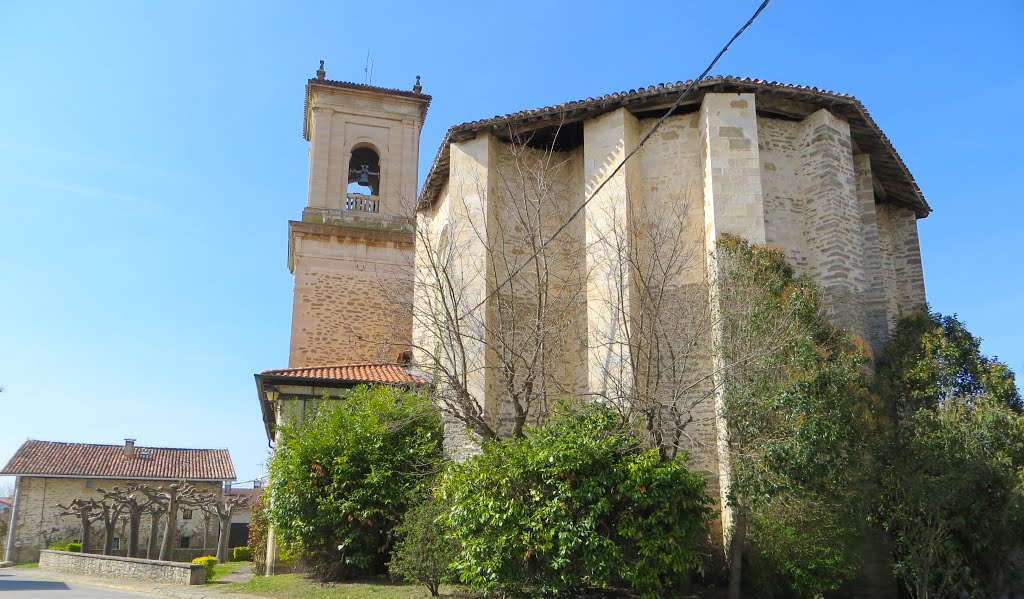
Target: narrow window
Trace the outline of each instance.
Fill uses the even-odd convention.
[[[182,515],[183,519],[187,520],[192,519],[193,515],[193,510],[189,509],[183,509],[182,511]]]

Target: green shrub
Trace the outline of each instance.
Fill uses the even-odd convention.
[[[452,506],[446,519],[461,547],[454,565],[462,581],[489,594],[577,595],[587,587],[601,588],[626,583],[646,597],[658,597],[703,566],[697,546],[712,513],[704,477],[687,469],[681,459],[661,460],[656,450],[645,450],[615,410],[601,404],[561,411],[547,424],[529,430],[527,439],[485,443],[482,454],[453,467],[442,479],[440,494]]]
[[[267,509],[265,503],[266,494],[262,493],[253,502],[250,508],[251,518],[249,525],[248,546],[252,552],[254,575],[261,576],[266,575],[267,538],[269,530],[269,524],[267,518]]]
[[[389,567],[391,574],[412,582],[424,584],[430,591],[432,596],[438,596],[440,584],[450,582],[454,577],[454,571],[451,565],[457,555],[458,543],[451,535],[445,521],[446,510],[444,505],[435,499],[429,499],[408,512],[402,524],[397,530],[398,538]]]
[[[325,401],[317,415],[296,426],[281,426],[281,438],[270,464],[268,516],[285,548],[294,548],[315,578],[324,581],[343,580],[357,574],[385,573],[396,527],[409,507],[425,499],[431,478],[441,459],[441,419],[436,409],[424,395],[387,387],[357,387],[341,401]]]
[[[217,563],[216,557],[212,556],[202,556],[193,559],[191,563],[205,566],[205,583],[209,584],[212,580],[215,572],[214,567]]]
[[[81,550],[81,543],[75,541],[63,540],[52,541],[47,545],[47,549],[59,551],[80,552]]]
[[[233,548],[232,556],[234,561],[252,561],[253,553],[251,548],[247,546],[240,546]]]

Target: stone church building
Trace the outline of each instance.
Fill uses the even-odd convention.
[[[456,125],[449,129],[418,194],[419,134],[431,100],[416,83],[411,92],[328,80],[322,67],[306,86],[304,136],[310,143],[309,194],[300,219],[288,223],[288,264],[295,281],[289,368],[256,375],[269,435],[290,401],[364,382],[416,385],[430,379],[441,394],[458,391],[480,424],[500,433],[510,428],[509,389],[522,389],[522,369],[538,372],[543,403],[571,396],[611,402],[645,384],[637,362],[637,315],[647,309],[636,279],[658,270],[669,302],[662,310],[684,320],[706,312],[715,299],[714,240],[724,232],[783,250],[794,267],[818,281],[828,316],[879,349],[899,314],[926,303],[916,223],[931,211],[909,171],[864,106],[852,96],[802,86],[719,76],[700,81],[648,138],[648,134],[690,84],[664,84]],[[696,383],[684,410],[692,415],[679,445],[707,475],[712,493],[725,493],[728,480],[718,449],[722,428],[715,393]],[[706,378],[713,388],[711,347],[703,340],[680,377]],[[468,445],[465,422],[453,419],[446,431],[449,450],[457,454]],[[385,365],[391,369],[383,379],[371,369]]]

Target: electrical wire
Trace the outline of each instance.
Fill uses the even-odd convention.
[[[666,112],[652,127],[638,143],[584,201],[573,212],[531,256],[520,265],[513,270],[505,280],[491,291],[468,312],[473,313],[496,295],[503,287],[507,285],[560,234],[578,217],[603,188],[643,146],[654,134],[658,129],[674,112],[700,81],[706,77],[729,48],[754,22],[769,4],[770,0],[764,0],[750,18],[736,32],[714,57],[701,74],[690,82],[674,103]]]

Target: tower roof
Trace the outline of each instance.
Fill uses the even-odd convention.
[[[318,88],[326,90],[343,90],[374,95],[384,95],[412,100],[421,103],[421,123],[425,118],[432,96],[415,91],[381,87],[342,81],[334,81],[325,79],[311,78],[307,83],[305,96],[304,111],[303,136],[306,141],[310,141],[310,101],[312,92]]]
[[[726,76],[707,77],[696,84],[695,92],[676,109],[677,114],[691,112],[699,108],[705,93],[729,92],[758,94],[757,113],[789,119],[799,120],[824,107],[849,122],[852,139],[859,151],[870,155],[873,171],[886,192],[882,200],[910,208],[922,219],[932,212],[913,177],[891,143],[872,118],[862,103],[853,96],[811,87],[755,79]],[[523,133],[563,127],[624,107],[635,113],[648,113],[652,116],[668,109],[693,81],[666,83],[492,117],[455,125],[447,131],[427,176],[419,198],[421,206],[433,203],[447,181],[450,143],[471,139],[482,131],[493,131],[500,136],[507,136],[510,124]]]

